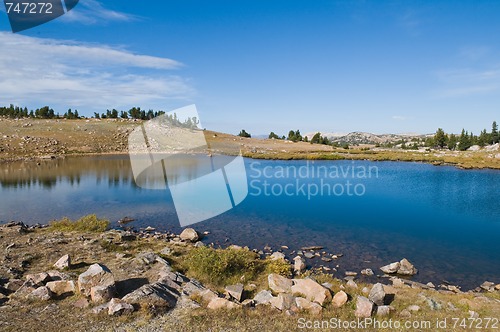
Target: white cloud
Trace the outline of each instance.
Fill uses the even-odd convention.
[[[123,22],[136,20],[140,17],[130,14],[116,11],[105,8],[98,0],[80,0],[77,6],[75,7],[60,18],[61,21],[74,22],[78,22],[89,25],[94,24],[105,24],[111,21],[121,21]]]
[[[194,93],[187,79],[166,72],[182,67],[182,63],[166,58],[135,54],[129,51],[104,45],[78,43],[73,41],[64,41],[29,37],[17,34],[0,33],[0,45],[3,50],[0,54],[0,104],[14,103],[23,106],[37,106],[50,105],[92,110],[100,110],[113,107],[129,107],[134,105],[145,107],[156,107],[174,99],[189,99]]]

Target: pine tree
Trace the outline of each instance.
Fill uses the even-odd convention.
[[[449,150],[455,150],[457,147],[458,139],[456,135],[450,133],[448,141],[447,146]]]
[[[442,128],[438,128],[434,137],[434,142],[438,147],[442,148],[446,145],[447,141],[447,137],[443,129]]]
[[[490,143],[493,144],[498,143],[500,139],[499,133],[498,131],[498,127],[496,121],[493,121],[492,126],[491,136]]]

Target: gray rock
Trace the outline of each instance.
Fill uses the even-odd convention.
[[[223,298],[215,298],[207,304],[207,308],[212,310],[227,309],[235,309],[240,307],[240,305]]]
[[[307,250],[304,254],[305,257],[309,259],[311,259],[315,257],[315,254],[312,252],[308,251]]]
[[[31,292],[28,296],[28,298],[33,299],[45,301],[52,299],[53,295],[51,291],[45,286],[41,286]]]
[[[414,275],[418,273],[418,271],[414,266],[413,264],[409,262],[406,258],[403,258],[399,263],[399,267],[397,271],[397,274],[404,275]]]
[[[233,298],[237,301],[241,303],[244,288],[243,285],[244,284],[239,283],[239,284],[227,286],[225,288],[226,292]]]
[[[255,305],[269,304],[271,299],[273,298],[272,294],[270,291],[266,290],[263,290],[261,291],[255,295],[254,299]]]
[[[168,278],[179,284],[182,284],[190,281],[190,279],[181,273],[163,269],[159,274],[159,279]]]
[[[109,302],[108,307],[108,315],[113,316],[119,316],[132,313],[134,311],[134,307],[130,304],[117,298],[114,298]]]
[[[376,283],[372,288],[369,294],[368,299],[370,300],[377,305],[380,306],[384,305],[384,301],[386,294],[383,285],[380,283]]]
[[[361,272],[362,275],[371,276],[375,275],[374,274],[373,270],[369,268],[365,268],[367,269],[363,269]]]
[[[355,316],[359,318],[366,318],[371,317],[372,314],[374,309],[374,305],[372,301],[371,302],[368,298],[361,296],[357,296],[355,315]]]
[[[299,309],[308,311],[314,315],[318,315],[321,314],[323,308],[318,303],[312,302],[304,298],[298,297],[296,298],[295,299],[296,305]]]
[[[210,303],[213,300],[220,297],[216,294],[216,293],[209,289],[205,289],[199,293],[198,294],[202,301],[202,302],[206,303]]]
[[[185,284],[182,288],[182,292],[187,295],[189,296],[198,294],[206,289],[201,283],[194,279],[191,279],[190,281]]]
[[[46,287],[50,289],[51,292],[58,296],[62,296],[61,295],[74,293],[76,288],[75,285],[74,281],[60,280],[56,281],[51,281],[46,284]]]
[[[78,280],[78,287],[80,292],[85,296],[89,297],[91,294],[91,288],[97,286],[115,286],[115,281],[113,276],[110,270],[106,266],[99,264],[92,264],[87,271],[79,275]]]
[[[71,279],[69,275],[66,274],[59,271],[53,270],[51,270],[46,272],[49,276],[51,281],[68,280],[70,280]]]
[[[495,291],[495,284],[493,282],[485,281],[480,286],[480,288],[486,291],[491,292]]]
[[[150,265],[154,264],[157,260],[158,258],[162,258],[156,254],[152,252],[144,252],[137,254],[136,258],[144,262],[145,264]]]
[[[381,317],[390,315],[395,310],[392,306],[386,305],[376,306],[376,316],[377,316]]]
[[[201,308],[200,304],[185,295],[181,295],[177,302],[176,307],[176,308],[183,309],[196,309]]]
[[[396,273],[399,269],[400,268],[400,264],[399,262],[395,262],[390,264],[389,264],[380,268],[384,273],[388,274],[392,274]]]
[[[63,256],[54,264],[54,267],[61,270],[70,268],[71,263],[71,259],[69,254],[67,254]]]
[[[104,303],[110,301],[113,297],[115,293],[115,289],[114,285],[100,285],[92,287],[91,286],[91,291],[90,293],[91,299],[93,303]]]
[[[33,286],[42,286],[46,283],[51,280],[51,278],[48,273],[44,272],[40,272],[42,273],[30,274],[26,275],[26,280],[32,282]]]
[[[297,308],[294,296],[290,294],[280,293],[277,297],[273,297],[270,301],[271,306],[272,306],[282,311],[289,310],[293,308]]]
[[[127,294],[122,300],[128,303],[138,305],[142,307],[148,307],[153,306],[156,308],[161,308],[165,309],[174,307],[180,294],[169,288],[161,283],[154,283],[145,285],[136,290],[131,293]]]
[[[108,311],[109,307],[109,302],[95,307],[92,310],[92,311],[94,314],[98,314],[104,311]]]
[[[293,284],[292,280],[289,279],[277,274],[269,274],[268,277],[268,283],[269,287],[273,292],[278,293],[283,293],[290,292],[291,288]]]
[[[294,272],[298,275],[305,271],[306,267],[306,264],[304,258],[300,256],[296,256],[294,259]]]
[[[349,271],[345,271],[345,275],[348,276],[357,276],[357,272]]]
[[[187,228],[183,230],[179,236],[182,240],[187,241],[193,242],[193,243],[199,240],[199,236],[197,232],[192,228]]]
[[[316,302],[322,306],[331,301],[332,297],[331,292],[327,289],[311,279],[293,279],[294,284],[291,288],[292,294],[303,295],[307,299],[312,302]]]
[[[343,306],[347,303],[348,299],[348,295],[343,291],[341,290],[334,295],[332,301],[332,306],[335,308],[339,308]]]
[[[357,289],[358,287],[358,285],[352,280],[348,280],[348,283],[347,281],[346,285],[348,288]]]

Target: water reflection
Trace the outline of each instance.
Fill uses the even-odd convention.
[[[96,183],[99,185],[104,178],[110,186],[117,186],[121,184],[132,184],[133,180],[130,165],[127,159],[117,156],[111,156],[107,157],[79,157],[51,160],[43,160],[38,163],[31,161],[23,161],[3,164],[0,174],[0,188],[16,188],[20,189],[34,187],[40,187],[46,189],[52,189],[58,184],[65,182],[72,186],[79,185],[83,177],[91,175],[96,178]]]

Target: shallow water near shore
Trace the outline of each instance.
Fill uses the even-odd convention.
[[[465,289],[474,288],[486,280],[500,283],[500,204],[500,170],[463,170],[446,166],[439,167],[419,163],[352,161],[271,161],[245,159],[250,194],[231,211],[192,226],[198,230],[211,232],[203,241],[224,246],[234,243],[260,249],[267,245],[276,250],[283,245],[290,247],[285,253],[310,245],[320,245],[331,254],[343,253],[343,257],[328,263],[316,258],[308,262],[331,267],[339,266],[338,277],[346,270],[357,271],[368,267],[379,273],[379,266],[407,257],[420,271],[412,280],[440,283],[444,280],[460,285]],[[111,155],[79,157],[44,161],[39,165],[34,162],[3,163],[0,175],[0,221],[20,220],[28,224],[43,223],[66,216],[75,219],[90,212],[109,219],[118,227],[117,220],[126,216],[137,219],[128,225],[137,228],[151,226],[160,230],[181,231],[169,190],[152,190],[140,188],[135,184],[128,157]],[[186,173],[178,175],[181,182],[196,177],[192,162],[185,167]]]

